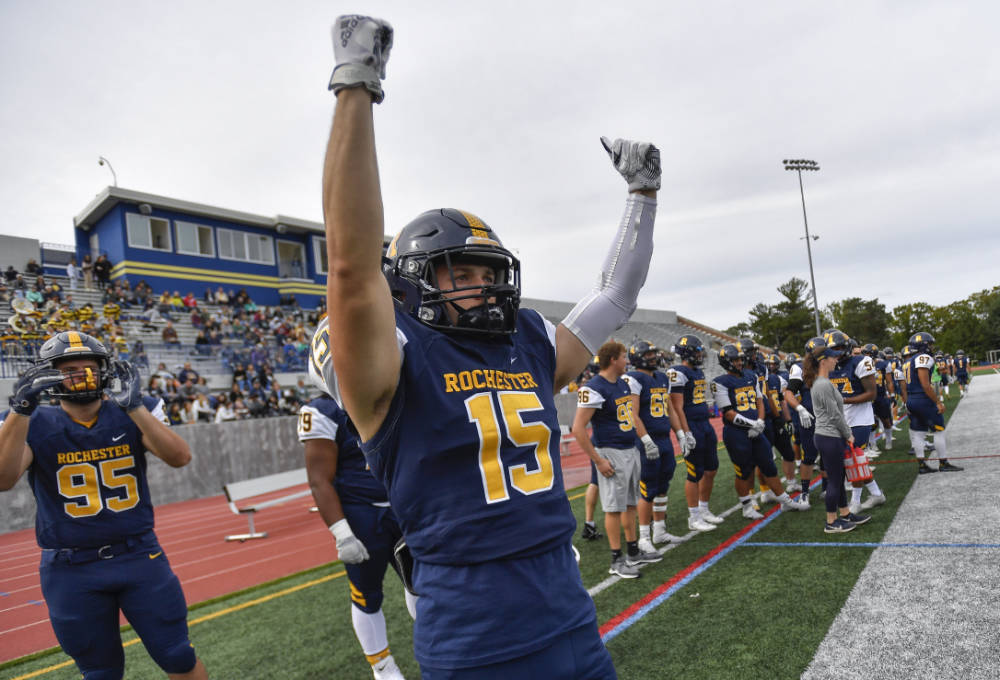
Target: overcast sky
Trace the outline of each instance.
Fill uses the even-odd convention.
[[[664,173],[650,275],[638,302],[643,308],[667,309],[720,328],[735,324],[756,302],[777,302],[776,287],[793,276],[809,279],[798,178],[782,169],[782,158],[815,158],[823,170],[803,175],[816,276],[820,305],[849,296],[877,297],[889,306],[921,300],[942,305],[1000,283],[1000,52],[996,40],[1000,6],[997,2],[640,2],[627,12],[605,2],[372,2],[341,6],[325,2],[197,2],[0,0],[0,198],[5,212],[0,232],[70,244],[73,218],[112,178],[97,158],[107,156],[125,188],[259,214],[321,220],[321,166],[335,99],[325,88],[333,62],[329,28],[336,13],[363,12],[388,19],[396,30],[382,105],[376,108],[376,132],[389,234],[426,208],[452,206],[479,214],[523,260],[524,296],[574,301],[589,290],[620,216],[626,189],[598,144],[599,135],[650,139],[661,148]]]

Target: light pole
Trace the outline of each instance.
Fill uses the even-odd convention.
[[[99,160],[99,165],[103,166],[107,165],[113,177],[113,183],[114,187],[117,187],[117,177],[115,172],[111,164],[107,159],[100,155]]]
[[[819,171],[820,167],[816,161],[801,159],[785,159],[783,162],[785,170],[792,170],[797,171],[800,187],[800,193],[802,201],[803,215],[805,230],[805,238],[806,242],[813,296],[814,315],[816,328],[816,336],[821,335],[819,314],[815,280],[811,252],[811,239],[809,234],[801,172],[804,171]]]

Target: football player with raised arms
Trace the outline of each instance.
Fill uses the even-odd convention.
[[[685,496],[689,512],[688,526],[691,531],[711,531],[724,520],[710,512],[709,504],[718,467],[718,438],[709,420],[710,414],[706,397],[708,388],[702,367],[704,360],[705,347],[698,335],[682,335],[673,346],[673,353],[682,360],[668,370],[671,403],[678,422],[675,432],[686,467]]]
[[[763,434],[765,428],[763,397],[755,372],[743,369],[745,354],[736,345],[726,344],[720,349],[718,357],[720,365],[727,372],[713,379],[712,388],[716,404],[722,413],[724,423],[723,440],[732,462],[735,474],[734,486],[741,504],[744,517],[755,520],[764,516],[752,507],[751,498],[754,470],[759,469],[765,487],[773,493],[784,510],[805,510],[809,508],[795,502],[781,486],[770,443]]]
[[[635,522],[642,465],[637,444],[642,446],[642,459],[651,460],[659,458],[659,450],[648,433],[644,442],[638,442],[633,404],[635,393],[629,381],[624,380],[628,360],[625,345],[610,339],[598,351],[600,372],[580,388],[572,429],[575,439],[597,468],[600,496],[611,557],[609,572],[624,578],[637,578],[640,564],[660,561],[663,557],[654,550],[642,550],[637,539]],[[622,532],[627,543],[627,555],[621,549]],[[587,436],[588,424],[592,430],[592,437]]]
[[[666,518],[669,486],[677,466],[670,438],[671,431],[680,429],[679,422],[670,403],[668,378],[659,368],[662,358],[660,350],[647,341],[637,341],[630,346],[628,356],[632,369],[625,376],[633,392],[632,411],[637,435],[640,439],[641,468],[639,483],[638,513],[639,521],[639,551],[646,553],[655,552],[654,544],[681,540],[666,531]]]
[[[154,513],[146,475],[148,451],[173,467],[183,467],[192,459],[188,444],[167,426],[160,399],[142,396],[140,373],[127,362],[111,361],[107,348],[93,337],[75,330],[55,334],[41,346],[37,362],[20,377],[0,428],[0,490],[11,489],[25,471],[36,500],[36,538],[41,549],[40,580],[51,624],[60,644],[87,680],[116,680],[123,677],[125,660],[119,629],[119,616],[124,613],[156,664],[172,679],[202,679],[208,676],[189,639],[186,604],[182,589],[154,532]],[[38,406],[44,391],[58,399],[58,406]]]
[[[382,606],[384,577],[388,565],[397,566],[392,560],[394,547],[402,535],[395,515],[389,504],[385,488],[368,469],[356,430],[346,413],[328,393],[320,371],[329,351],[328,323],[324,317],[314,333],[308,371],[309,381],[321,390],[321,394],[299,408],[298,437],[303,444],[307,474],[311,490],[319,512],[335,540],[339,558],[343,561],[349,582],[352,622],[355,633],[376,680],[402,680],[403,676],[390,652]],[[405,589],[406,607],[414,617],[416,597]]]
[[[322,365],[328,392],[340,398],[357,429],[368,464],[386,489],[413,558],[412,583],[418,597],[413,648],[424,678],[616,678],[616,672],[599,635],[594,604],[583,585],[571,543],[576,524],[563,484],[559,452],[560,427],[553,395],[578,376],[605,340],[630,317],[649,267],[657,191],[660,183],[659,151],[649,143],[603,140],[614,166],[629,184],[624,215],[611,242],[596,286],[556,328],[535,311],[520,308],[520,264],[487,223],[471,213],[446,208],[423,213],[397,233],[382,267],[383,216],[374,137],[373,104],[383,101],[382,84],[393,32],[385,21],[359,16],[338,17],[333,32],[336,66],[330,84],[338,98],[324,166],[323,197],[329,265],[328,296],[331,361]]]
[[[906,406],[910,420],[909,429],[912,449],[919,461],[919,472],[922,474],[939,471],[960,471],[964,468],[951,464],[947,459],[947,448],[944,417],[945,405],[943,400],[935,391],[931,382],[931,372],[934,367],[934,360],[931,355],[935,340],[931,333],[919,332],[910,337],[908,345],[913,354],[903,363],[903,370],[907,397]],[[934,444],[939,460],[938,468],[931,467],[924,461],[926,437],[933,434]]]

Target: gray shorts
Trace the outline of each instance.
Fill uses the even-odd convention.
[[[640,475],[640,456],[637,448],[619,449],[603,447],[597,447],[596,451],[602,457],[610,461],[615,471],[611,478],[598,473],[598,485],[602,508],[605,513],[614,513],[627,511],[627,507],[633,507],[637,505],[639,479]]]

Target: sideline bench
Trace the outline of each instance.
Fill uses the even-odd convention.
[[[226,541],[244,541],[257,538],[265,538],[268,533],[255,531],[254,514],[260,510],[292,500],[310,495],[311,489],[301,490],[282,496],[239,508],[235,503],[254,497],[298,486],[308,482],[305,467],[298,469],[264,476],[253,479],[224,484],[223,488],[230,508],[234,514],[248,516],[248,533],[225,536]]]

